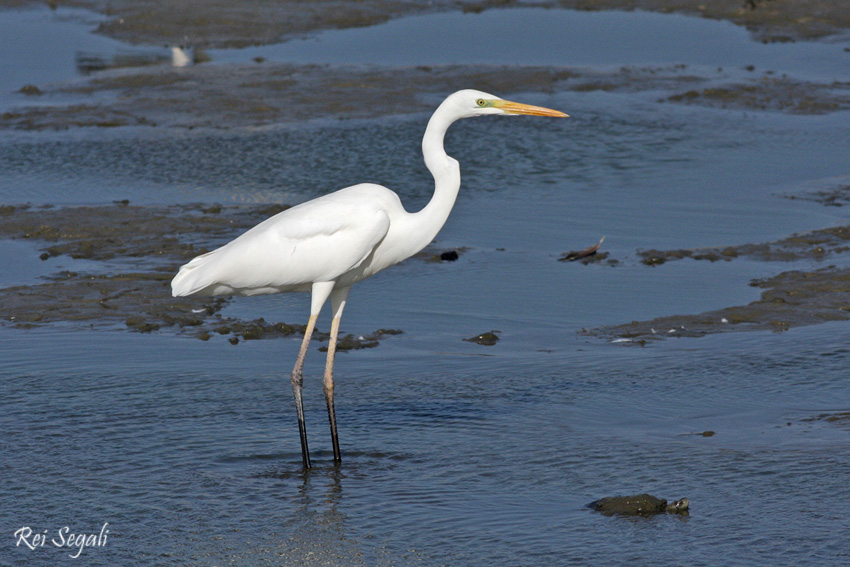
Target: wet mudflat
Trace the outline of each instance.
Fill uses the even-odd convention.
[[[474,13],[513,4],[499,0],[469,0],[453,1],[437,0],[427,3],[368,0],[355,3],[330,0],[306,3],[293,0],[270,2],[251,0],[242,3],[237,11],[224,0],[177,0],[166,5],[155,1],[117,0],[69,0],[60,4],[104,13],[109,18],[98,26],[97,32],[130,43],[193,43],[204,47],[239,46],[278,42],[321,30],[371,26],[394,18],[427,12],[461,10]],[[759,39],[766,41],[790,41],[797,39],[822,37],[842,32],[850,25],[850,18],[841,0],[813,0],[803,4],[780,0],[726,0],[708,3],[697,0],[557,0],[543,0],[531,4],[536,7],[587,10],[646,10],[667,13],[675,12],[721,20],[730,20],[753,31]],[[3,0],[0,5],[13,8],[42,4],[34,0]]]
[[[534,39],[533,29],[549,23],[546,33],[569,37],[589,26],[600,37],[617,22],[600,8],[636,8],[589,2],[574,6],[588,11],[563,19],[564,10],[513,9],[508,17],[495,18],[487,2],[466,5],[466,15],[450,11],[448,3],[404,4],[374,2],[293,4],[280,2],[235,12],[224,2],[176,4],[154,10],[145,3],[77,4],[103,13],[86,22],[101,35],[137,43],[136,52],[108,54],[120,48],[108,43],[92,45],[101,52],[79,52],[77,59],[100,60],[103,69],[80,80],[50,83],[38,76],[11,89],[16,93],[0,115],[0,129],[33,130],[85,127],[110,128],[126,126],[198,128],[228,128],[265,125],[323,117],[372,118],[380,115],[428,111],[456,84],[465,79],[493,92],[544,91],[667,92],[663,99],[671,103],[818,114],[847,109],[850,104],[850,84],[842,72],[848,56],[836,46],[833,53],[809,52],[802,41],[795,57],[797,76],[787,74],[785,40],[843,33],[846,25],[841,4],[823,0],[804,14],[792,3],[777,11],[771,0],[742,6],[737,0],[713,5],[677,3],[678,10],[747,24],[767,42],[743,60],[737,56],[751,40],[748,33],[729,24],[717,41],[691,42],[711,32],[711,21],[679,16],[660,33],[654,50],[641,33],[619,28],[613,50],[604,42],[583,53],[570,43],[546,45],[546,51],[516,45],[522,37]],[[193,46],[188,53],[203,65],[169,68],[164,44]],[[663,28],[663,16],[646,12],[634,13],[635,27]],[[79,12],[58,10],[55,25],[82,17]],[[701,53],[718,48],[718,40],[728,44],[720,57],[705,59]],[[316,40],[303,39],[306,32],[348,27],[342,32],[323,32]],[[666,11],[663,2],[648,2],[637,8]],[[26,59],[28,50],[15,43],[9,52]],[[379,33],[360,29],[370,24],[381,24]],[[421,32],[429,26],[446,29],[437,34]],[[572,18],[587,21],[564,31]],[[514,28],[500,26],[499,21],[514,20]],[[835,68],[838,74],[825,76],[822,68]],[[416,42],[430,42],[427,49],[415,49]],[[141,65],[144,56],[160,64]],[[505,53],[502,37],[513,44]],[[182,17],[172,17],[167,10],[177,10]],[[675,27],[687,28],[676,37]],[[382,33],[377,41],[368,34]],[[48,49],[39,59],[50,58]]]
[[[698,314],[664,316],[652,320],[611,326],[582,331],[589,336],[606,336],[622,343],[645,344],[645,340],[657,340],[678,336],[696,337],[718,332],[764,330],[784,331],[793,326],[811,325],[827,321],[850,319],[850,269],[831,264],[810,271],[796,270],[784,271],[773,277],[753,280],[749,285],[766,290],[759,299],[744,306],[735,306]],[[711,261],[732,261],[737,258],[755,258],[762,261],[785,264],[807,260],[823,264],[834,258],[839,262],[844,261],[849,250],[850,226],[845,225],[796,234],[774,242],[723,247],[660,251],[656,250],[641,250],[638,254],[647,266],[659,266],[669,261],[688,259]],[[830,192],[823,202],[835,204],[848,189],[844,187]]]
[[[423,112],[434,107],[436,95],[423,98],[422,94],[446,92],[461,81],[470,81],[492,92],[510,92],[531,89],[546,92],[558,91],[649,92],[675,87],[677,93],[666,97],[667,102],[757,110],[779,110],[804,114],[820,114],[850,109],[850,82],[816,83],[762,76],[753,82],[732,81],[721,87],[703,87],[714,79],[698,77],[685,66],[631,68],[607,72],[534,67],[466,66],[423,66],[401,69],[251,64],[224,69],[212,65],[198,66],[190,70],[161,68],[153,71],[97,77],[83,85],[48,88],[39,96],[79,95],[75,103],[61,106],[32,106],[9,110],[0,116],[0,128],[19,130],[62,130],[78,127],[111,128],[129,126],[226,129],[305,120],[318,117],[372,118],[389,113]],[[109,95],[111,100],[92,103],[88,97]],[[371,103],[376,100],[385,101],[380,107]]]
[[[706,565],[801,564],[816,557],[827,565],[844,562],[850,508],[836,496],[848,484],[848,307],[846,85],[823,62],[844,53],[845,42],[788,43],[788,58],[753,70],[692,61],[618,66],[529,64],[343,65],[262,61],[112,69],[65,81],[46,81],[3,112],[0,148],[0,308],[3,366],[1,524],[54,533],[67,524],[76,532],[96,533],[108,522],[109,542],[82,550],[85,564],[386,565],[573,565],[682,564]],[[309,350],[305,388],[308,428],[317,466],[302,472],[288,378],[309,304],[304,294],[210,301],[170,298],[168,283],[177,266],[283,208],[356,181],[378,181],[396,190],[411,211],[424,205],[432,187],[417,147],[430,111],[446,92],[469,85],[572,114],[560,124],[497,118],[462,122],[451,129],[446,149],[461,162],[465,183],[450,221],[429,251],[354,288],[342,330],[349,351],[338,357],[336,397],[344,464],[333,467],[321,392],[322,342]],[[608,496],[646,494],[689,499],[689,515],[602,515],[585,506]],[[52,544],[32,550],[13,543],[0,550],[0,564],[52,565],[77,562]],[[823,50],[824,58],[804,69],[795,69],[793,47]],[[132,42],[162,41],[170,31],[139,24]],[[739,12],[794,20],[801,14],[776,14],[773,0]],[[557,260],[598,242],[600,248],[572,263]],[[244,24],[208,44],[250,37]],[[810,33],[801,22],[784,28],[797,40]],[[232,20],[255,18],[248,9]]]

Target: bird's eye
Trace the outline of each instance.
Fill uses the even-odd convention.
[[[486,106],[486,101],[483,99],[478,99],[476,102],[479,107],[483,107]]]

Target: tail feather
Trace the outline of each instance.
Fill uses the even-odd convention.
[[[172,291],[172,296],[177,297],[192,295],[202,291],[213,283],[202,268],[207,263],[209,256],[215,252],[211,252],[206,254],[200,255],[181,267],[171,283]]]

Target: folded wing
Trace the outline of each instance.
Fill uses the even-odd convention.
[[[356,186],[314,200],[284,211],[266,220],[219,249],[197,257],[182,267],[172,282],[173,296],[234,294],[247,295],[308,290],[313,282],[331,282],[363,263],[386,235],[390,225],[390,216],[380,200],[364,199],[364,192],[371,192],[371,186]]]

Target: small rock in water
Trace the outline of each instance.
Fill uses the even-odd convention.
[[[491,330],[493,331],[486,332],[476,336],[464,339],[463,340],[467,342],[473,342],[485,346],[490,346],[495,345],[499,338],[496,334],[502,332],[497,330]]]
[[[37,86],[31,84],[27,84],[20,88],[19,91],[21,93],[28,96],[36,96],[44,94]]]
[[[646,493],[632,496],[622,496],[608,497],[589,503],[588,507],[607,515],[638,515],[643,516],[663,513],[688,514],[689,501],[686,497],[668,504],[667,500],[658,498]]]

